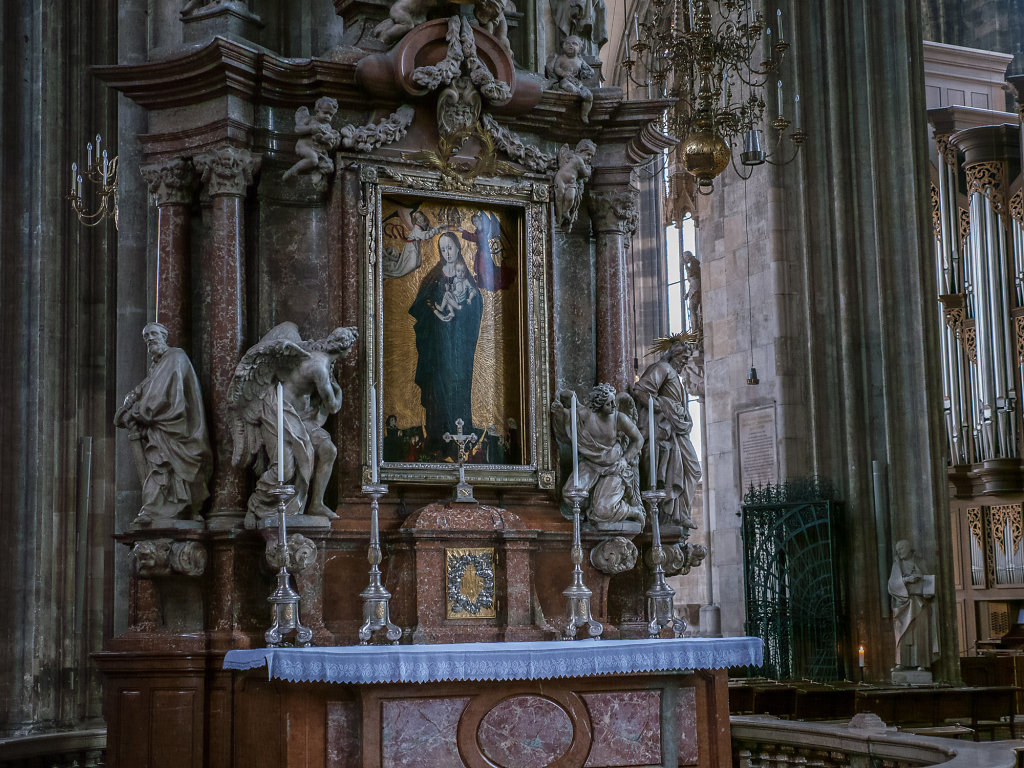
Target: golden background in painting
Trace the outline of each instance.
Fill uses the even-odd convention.
[[[441,225],[458,235],[463,257],[475,279],[474,266],[477,244],[464,239],[460,233],[476,231],[470,216],[480,211],[496,215],[501,225],[504,246],[500,255],[502,264],[515,264],[516,277],[508,288],[492,291],[479,288],[482,304],[482,317],[473,366],[472,415],[474,428],[482,429],[494,424],[503,438],[508,436],[508,419],[515,419],[519,429],[520,454],[525,464],[531,461],[522,445],[526,420],[522,394],[524,390],[526,334],[521,324],[525,315],[523,283],[523,215],[514,209],[456,201],[395,198],[382,197],[382,250],[390,247],[401,251],[405,244],[403,219],[392,215],[415,206],[426,215],[431,228]],[[417,355],[413,316],[408,311],[415,299],[423,278],[439,262],[438,233],[420,244],[421,263],[418,268],[403,277],[383,279],[383,377],[382,410],[384,419],[393,414],[401,430],[426,424],[420,389],[415,382]]]

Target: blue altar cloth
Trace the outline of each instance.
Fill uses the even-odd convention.
[[[239,670],[255,669],[267,665],[269,677],[296,682],[330,682],[356,684],[468,681],[531,680],[750,666],[760,666],[763,662],[762,640],[752,637],[704,638],[514,642],[421,645],[242,649],[227,651],[223,668]]]

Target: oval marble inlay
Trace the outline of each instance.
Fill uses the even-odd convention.
[[[572,743],[573,725],[570,715],[564,708],[549,699],[534,695],[521,695],[504,700],[494,707],[481,719],[478,730],[478,743],[483,754],[494,763],[503,768],[545,768],[567,752]]]

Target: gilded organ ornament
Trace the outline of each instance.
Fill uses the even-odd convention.
[[[1004,164],[999,161],[974,162],[964,168],[967,179],[968,194],[972,195],[978,193],[983,194],[989,201],[996,212],[1001,214],[1005,213],[1004,202]]]

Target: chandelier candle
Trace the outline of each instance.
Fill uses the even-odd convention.
[[[284,455],[284,409],[283,384],[279,381],[277,385],[277,415],[278,437],[277,453],[278,473],[278,483],[284,485],[284,465],[283,461]]]

